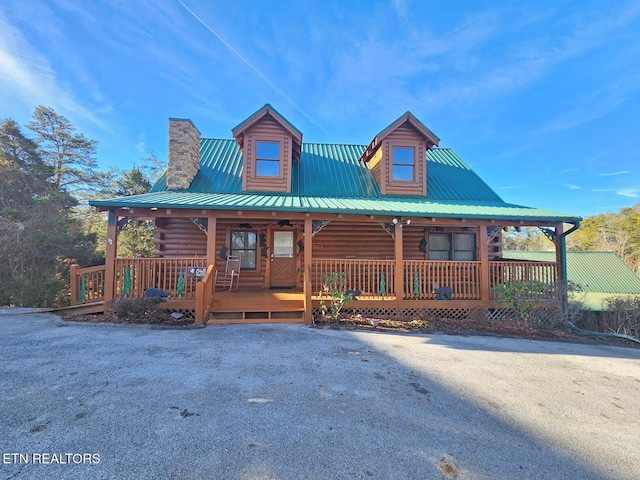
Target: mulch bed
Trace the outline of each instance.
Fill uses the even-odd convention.
[[[429,333],[440,333],[452,335],[486,335],[512,337],[528,339],[562,340],[583,343],[603,343],[640,348],[639,344],[624,339],[601,337],[596,337],[575,332],[564,324],[553,327],[531,324],[518,323],[514,321],[483,319],[452,319],[442,318],[425,320],[380,318],[344,314],[336,321],[332,320],[327,317],[315,317],[315,326],[329,326],[349,328],[357,328],[390,331]]]
[[[358,315],[342,314],[337,322],[325,317],[315,317],[314,326],[326,326],[340,328],[355,328],[385,331],[429,333],[440,333],[452,335],[487,335],[513,337],[532,339],[562,340],[576,342],[603,343],[640,348],[640,344],[622,339],[589,336],[572,331],[568,326],[563,325],[552,328],[543,326],[519,324],[511,321],[483,319],[448,319],[444,318],[424,320],[412,319],[378,318]],[[65,321],[74,322],[128,324],[147,324],[155,326],[191,328],[202,326],[196,325],[193,318],[184,317],[177,319],[168,314],[155,322],[141,321],[124,321],[112,313],[102,314],[66,315],[62,317]]]
[[[195,322],[193,318],[182,317],[177,319],[168,314],[152,322],[146,320],[136,321],[127,321],[120,318],[111,312],[106,312],[102,314],[66,315],[62,316],[63,320],[71,322],[102,323],[127,324],[143,324],[174,327],[184,327],[195,326]]]

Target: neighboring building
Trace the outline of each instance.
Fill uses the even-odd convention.
[[[231,139],[200,138],[200,133],[190,120],[171,119],[169,123],[169,155],[167,171],[148,194],[89,202],[94,207],[109,214],[106,265],[72,272],[72,302],[109,300],[123,295],[142,296],[146,288],[158,288],[173,294],[167,307],[196,313],[197,321],[310,321],[319,307],[324,275],[339,271],[346,275],[348,289],[359,292],[358,301],[349,306],[366,313],[407,313],[429,310],[460,318],[472,309],[497,307],[491,286],[524,276],[554,283],[562,276],[564,237],[579,225],[580,217],[506,203],[449,148],[437,148],[440,139],[408,111],[376,136],[368,145],[303,143],[302,133],[267,104],[233,129]],[[540,226],[557,245],[553,258],[535,262],[515,262],[502,259],[501,232],[509,226]],[[129,221],[152,219],[155,226],[155,258],[116,259],[117,233]],[[242,255],[242,265],[237,292],[214,291],[214,270],[223,275],[227,255]],[[439,288],[451,291],[451,300],[442,303]],[[206,278],[189,275],[197,269],[208,272]]]
[[[580,291],[575,293],[575,298],[583,303],[585,309],[596,311],[602,311],[606,309],[605,300],[609,298],[632,296],[640,296],[640,279],[614,252],[606,251],[566,251],[568,281],[578,284]],[[548,251],[510,251],[506,250],[502,253],[505,259],[533,261],[554,261],[556,252]]]

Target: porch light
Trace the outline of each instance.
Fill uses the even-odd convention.
[[[396,225],[400,222],[400,227],[404,226],[401,224],[403,223],[407,225],[407,226],[410,225],[411,221],[410,219],[402,219],[402,217],[399,221],[397,218],[393,218],[392,222],[395,226]]]

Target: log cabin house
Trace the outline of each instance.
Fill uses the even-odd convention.
[[[359,294],[347,308],[366,314],[430,314],[461,318],[478,309],[494,313],[501,310],[492,286],[521,278],[554,283],[564,278],[565,236],[579,226],[580,217],[506,203],[449,148],[438,148],[439,138],[408,111],[383,130],[367,145],[349,145],[304,143],[301,132],[268,104],[231,130],[233,139],[205,139],[190,120],[170,118],[168,165],[164,174],[149,193],[89,202],[96,209],[109,213],[105,266],[72,269],[72,304],[82,303],[97,310],[108,308],[110,300],[123,296],[142,297],[148,288],[158,288],[172,295],[164,307],[194,315],[197,322],[311,322],[320,307],[324,275],[339,272],[346,274],[346,288]],[[555,261],[519,261],[502,257],[502,231],[510,226],[532,226],[541,228],[556,245]],[[153,220],[156,246],[153,258],[116,258],[118,232],[131,221]],[[216,277],[224,274],[227,255],[241,255],[242,265],[236,290],[216,288]]]

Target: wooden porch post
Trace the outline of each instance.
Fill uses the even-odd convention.
[[[490,301],[490,278],[489,271],[488,248],[488,228],[486,223],[480,223],[478,230],[479,240],[480,282],[480,289],[481,301]]]
[[[403,230],[401,220],[394,227],[394,241],[395,277],[395,284],[396,300],[400,300],[404,299],[404,273],[403,250]]]
[[[77,272],[80,266],[76,264],[72,264],[70,267],[70,305],[75,305],[79,303],[78,299],[79,295],[79,288],[78,283]]]
[[[117,226],[118,221],[117,216],[113,210],[108,211],[108,218],[107,235],[105,257],[105,269],[104,292],[104,307],[105,311],[111,311],[112,309],[110,304],[112,299],[114,298],[115,286],[115,262],[117,251],[117,237],[118,233]]]
[[[209,213],[207,217],[207,265],[215,265],[216,253],[216,247],[217,225],[217,216],[213,213]]]
[[[313,319],[312,316],[312,284],[311,280],[312,264],[312,243],[313,233],[312,218],[305,218],[304,229],[304,270],[303,281],[304,303],[304,320],[306,324],[311,324]]]
[[[564,224],[560,223],[555,226],[555,232],[556,236],[555,240],[556,256],[558,282],[563,285],[566,281],[566,256],[565,247],[562,240],[563,238],[563,225]]]

